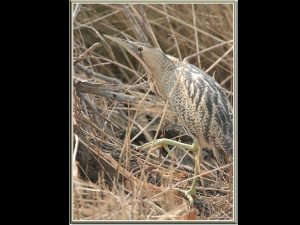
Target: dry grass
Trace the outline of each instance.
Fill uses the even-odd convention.
[[[73,57],[74,61],[73,116],[74,145],[76,154],[73,163],[73,220],[80,220],[233,220],[233,201],[231,164],[219,167],[209,150],[205,150],[205,156],[197,190],[197,200],[195,206],[191,208],[184,197],[172,190],[172,187],[189,188],[193,174],[193,161],[189,152],[174,148],[175,158],[164,157],[164,152],[158,151],[145,152],[137,151],[135,147],[156,138],[167,137],[187,143],[191,143],[192,139],[186,135],[175,115],[164,101],[150,91],[146,74],[139,62],[123,49],[107,41],[101,34],[116,34],[120,37],[160,46],[164,52],[182,60],[186,58],[189,62],[207,71],[227,90],[232,102],[233,52],[233,14],[232,5],[172,4],[163,5],[157,4],[140,4],[132,5],[108,4],[88,5],[84,4],[77,8],[73,20]]]

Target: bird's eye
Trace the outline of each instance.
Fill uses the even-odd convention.
[[[142,51],[144,49],[142,47],[138,47],[138,51]]]

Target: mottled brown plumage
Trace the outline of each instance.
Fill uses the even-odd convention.
[[[175,65],[176,68],[175,73],[179,79],[173,92],[168,99],[171,106],[176,113],[186,130],[194,139],[198,139],[200,146],[209,148],[218,151],[222,150],[228,153],[232,154],[232,111],[231,106],[226,96],[217,82],[210,76],[200,69],[191,64],[178,61]]]
[[[190,147],[185,148],[192,150],[196,153],[196,160],[201,162],[201,150],[205,147],[213,150],[218,159],[223,152],[232,154],[233,145],[232,112],[231,106],[228,99],[215,79],[208,75],[202,70],[193,65],[170,56],[163,53],[161,49],[152,46],[147,44],[129,41],[114,37],[105,35],[106,37],[124,47],[136,57],[144,66],[147,72],[149,79],[151,88],[165,100],[169,103],[183,125],[187,133],[193,137],[195,143]],[[176,145],[168,141],[156,141],[156,144],[166,143]],[[195,172],[200,171],[200,166],[195,165]],[[189,194],[194,194],[196,190],[190,191]],[[195,187],[195,182],[193,182],[193,187]]]

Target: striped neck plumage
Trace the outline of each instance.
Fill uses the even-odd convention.
[[[143,60],[149,69],[150,71],[150,82],[152,82],[156,93],[158,94],[166,100],[172,88],[176,82],[177,78],[176,77],[176,67],[174,63],[163,53],[161,51],[155,53],[155,58],[154,56],[150,58],[151,57],[144,56]]]

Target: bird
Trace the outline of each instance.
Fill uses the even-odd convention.
[[[182,191],[193,205],[193,198],[196,194],[196,187],[197,175],[200,174],[200,167],[202,159],[202,152],[203,148],[211,149],[215,155],[225,154],[231,158],[233,153],[233,111],[230,102],[223,89],[216,80],[201,69],[189,63],[184,60],[182,61],[165,53],[158,47],[153,46],[147,43],[136,42],[109,35],[104,35],[107,39],[124,48],[136,58],[144,67],[147,73],[150,86],[152,90],[169,104],[183,126],[184,130],[193,138],[193,144],[187,144],[164,138],[155,140],[140,146],[143,150],[158,147],[163,147],[170,153],[169,146],[175,146],[189,150],[194,153],[194,177],[190,189],[187,191],[176,188],[176,190]]]

